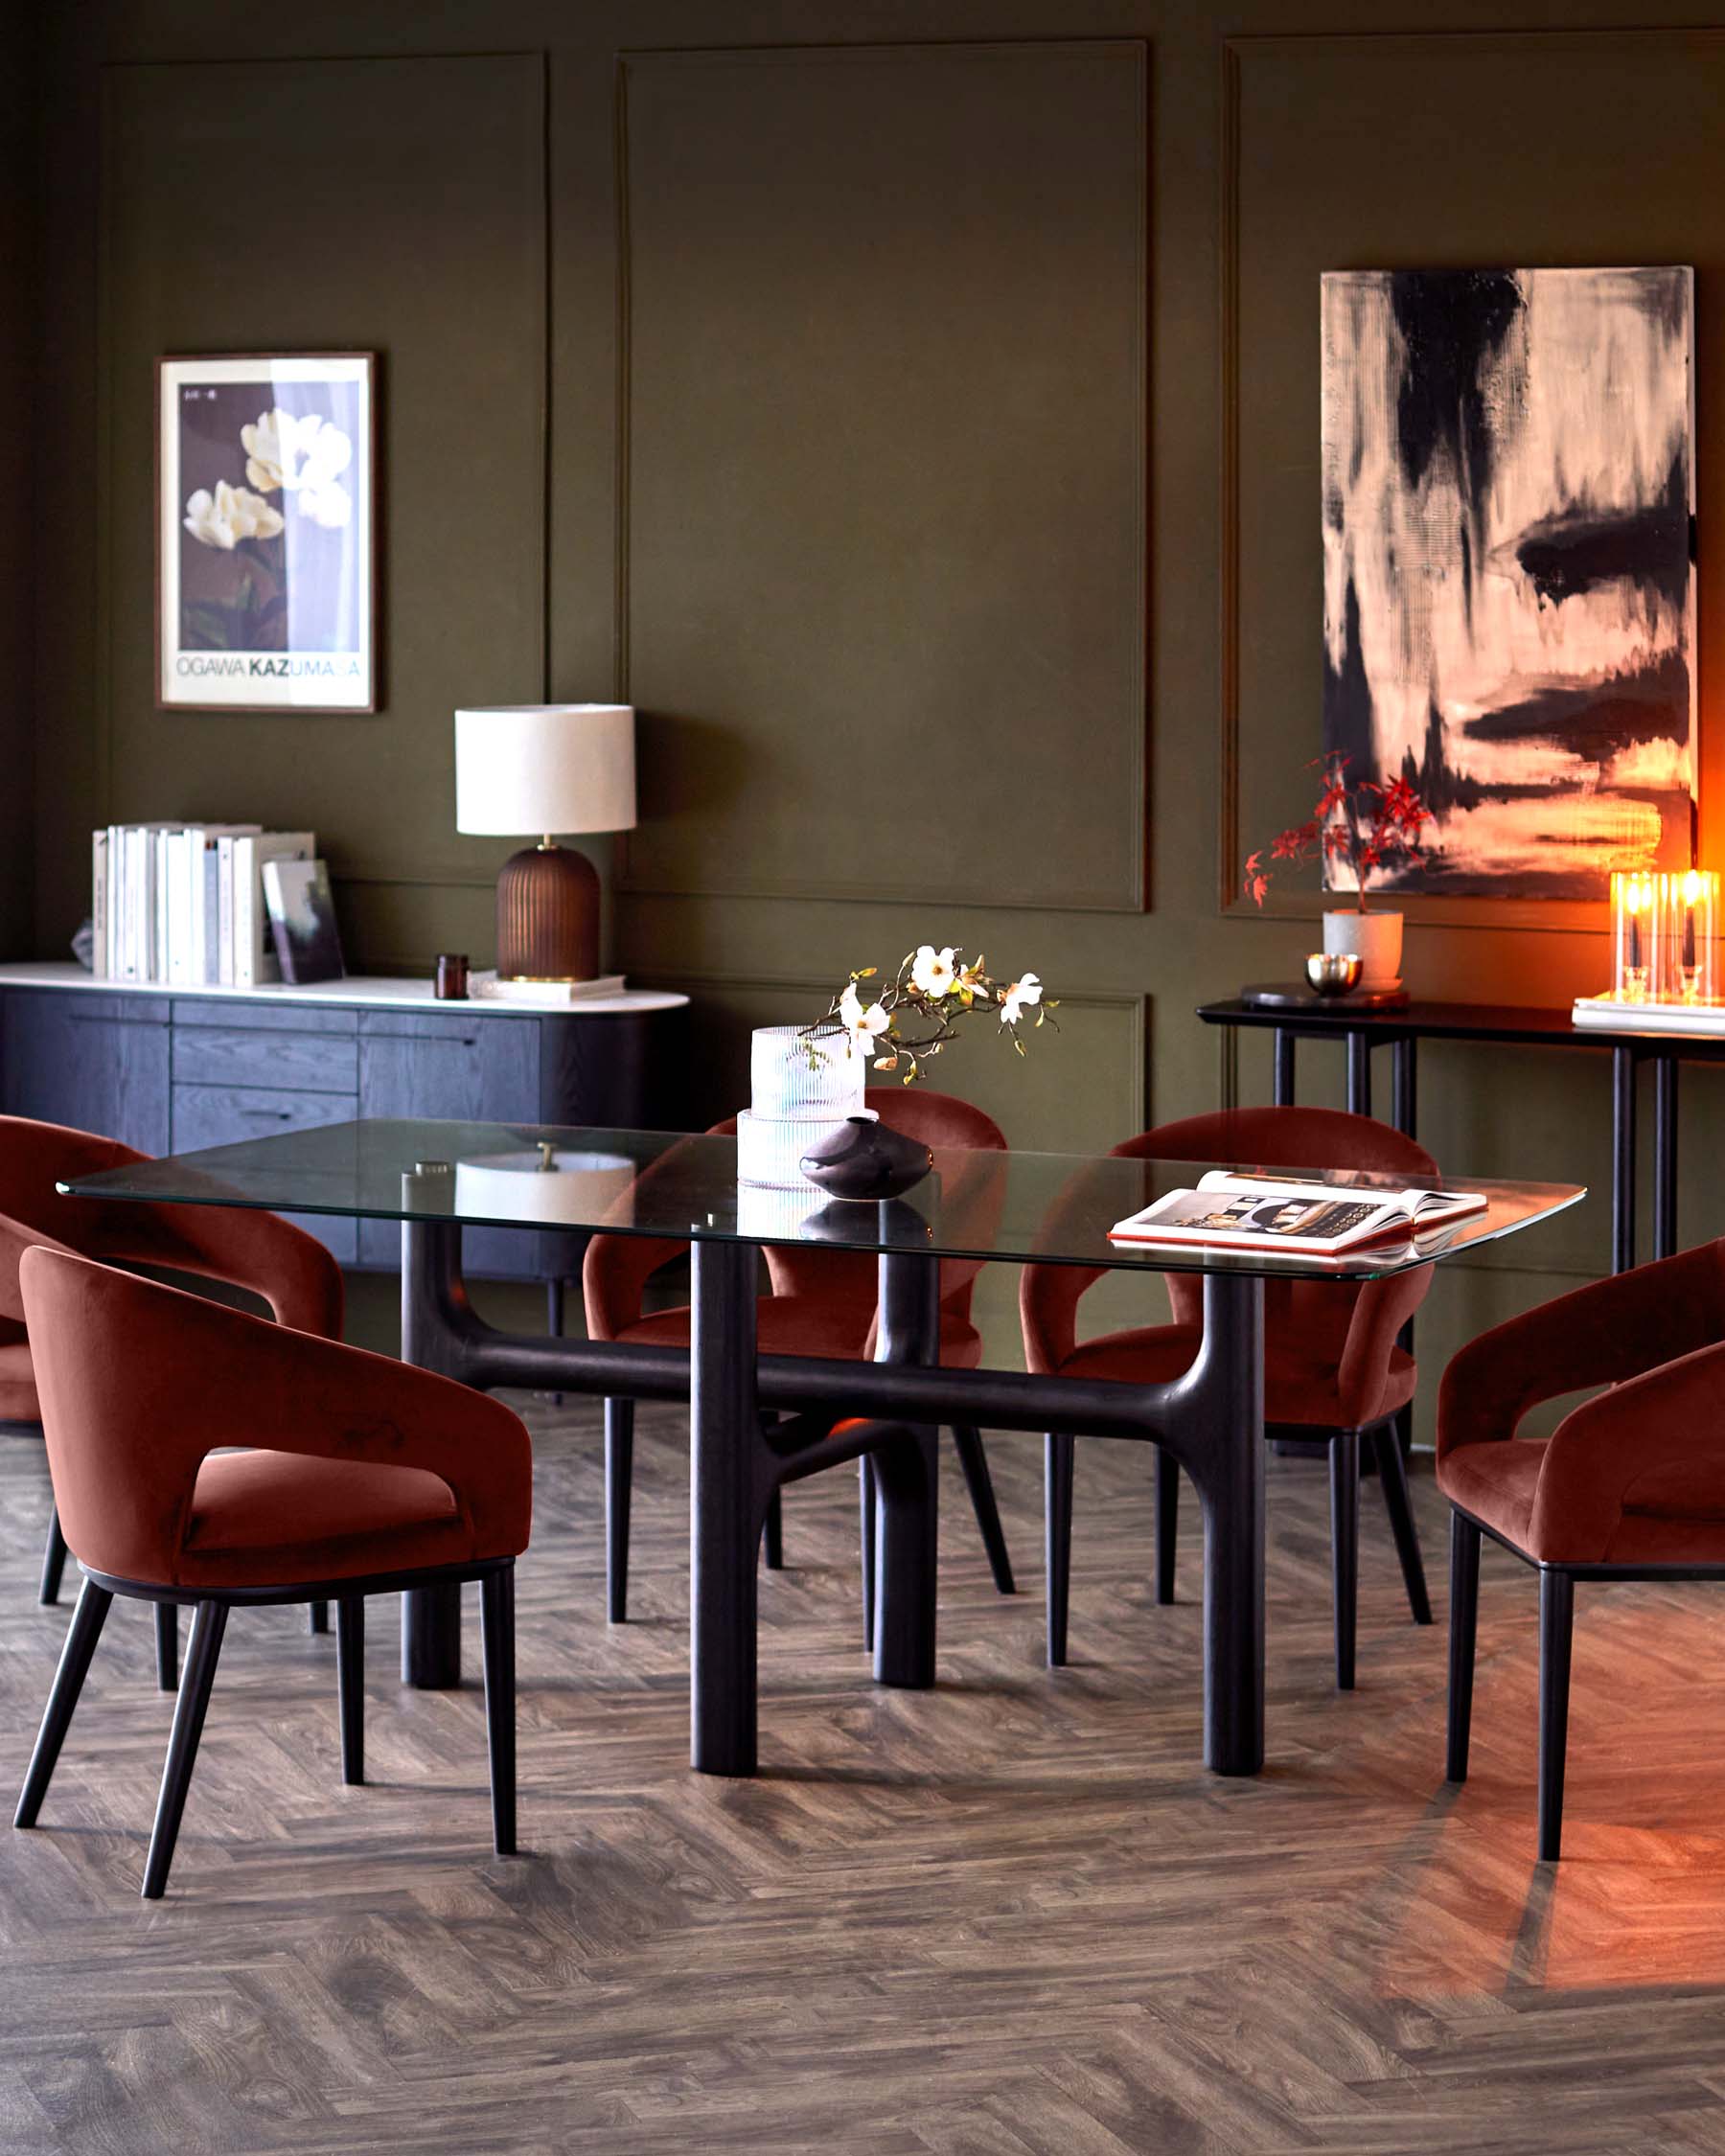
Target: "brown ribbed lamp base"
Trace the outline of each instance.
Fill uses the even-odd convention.
[[[506,861],[497,879],[497,975],[502,979],[562,981],[592,979],[599,972],[600,884],[595,869],[582,853],[549,844],[520,850]]]

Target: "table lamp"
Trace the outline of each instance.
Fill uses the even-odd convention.
[[[600,883],[595,871],[583,853],[559,847],[551,834],[612,832],[635,825],[633,711],[629,705],[550,704],[463,709],[455,711],[457,829],[466,835],[542,835],[539,844],[518,851],[504,863],[497,880],[496,970],[499,979],[556,982],[593,978],[599,971]]]

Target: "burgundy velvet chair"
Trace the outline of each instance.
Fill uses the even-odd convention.
[[[1437,1480],[1452,1506],[1448,1779],[1464,1781],[1468,1763],[1482,1534],[1487,1534],[1538,1570],[1540,1586],[1538,1856],[1554,1862],[1560,1855],[1575,1587],[1576,1580],[1725,1578],[1725,1242],[1716,1242],[1581,1288],[1484,1333],[1451,1360],[1439,1394]],[[1601,1385],[1610,1388],[1572,1410],[1548,1438],[1517,1438],[1518,1424],[1534,1404]]]
[[[770,1245],[765,1254],[772,1292],[758,1303],[758,1342],[763,1354],[866,1360],[874,1351],[879,1263],[872,1253]],[[583,1268],[587,1332],[592,1339],[686,1346],[690,1339],[691,1312],[686,1306],[644,1315],[642,1298],[650,1276],[688,1248],[686,1242],[600,1234],[589,1243]],[[895,1086],[866,1089],[865,1102],[884,1121],[939,1152],[983,1156],[1005,1151],[1005,1138],[986,1113],[951,1095]],[[626,1619],[633,1401],[609,1397],[605,1404],[609,1616],[613,1623]],[[961,1426],[953,1434],[997,1589],[1005,1595],[1016,1590],[980,1433]],[[948,1367],[977,1367],[982,1342],[969,1317],[980,1261],[942,1259],[940,1267],[940,1362]],[[866,1458],[861,1463],[865,1638],[872,1640],[872,1470]],[[999,1181],[978,1158],[971,1200],[978,1209],[980,1241],[988,1231],[980,1218],[1000,1207]],[[780,1518],[776,1494],[767,1519],[766,1554],[771,1569],[783,1562]],[[948,1161],[943,1198],[948,1205],[964,1202],[962,1177]],[[734,1135],[735,1121],[716,1124],[711,1135]]]
[[[133,1163],[150,1158],[116,1141],[75,1129],[19,1117],[0,1116],[0,1422],[39,1424],[41,1417],[18,1285],[18,1256],[23,1248],[45,1241],[115,1265],[154,1267],[239,1286],[265,1300],[282,1325],[334,1340],[342,1333],[344,1289],[339,1268],[322,1243],[274,1214],[250,1210],[72,1199],[58,1194],[56,1182]],[[44,1605],[58,1601],[66,1549],[57,1511],[51,1517],[39,1595]],[[158,1677],[164,1689],[173,1688],[177,1657],[174,1612],[164,1604],[157,1610]],[[313,1630],[325,1629],[325,1612],[312,1609]]]
[[[1395,1420],[1414,1395],[1417,1369],[1396,1337],[1427,1292],[1430,1267],[1367,1284],[1270,1279],[1265,1290],[1265,1412],[1270,1434],[1329,1441],[1336,1681],[1343,1690],[1354,1686],[1360,1439],[1369,1436],[1413,1616],[1420,1625],[1433,1621]],[[1166,1124],[1115,1147],[1118,1158],[1215,1162],[1276,1168],[1386,1172],[1423,1181],[1438,1176],[1437,1162],[1412,1139],[1371,1119],[1322,1109],[1274,1108],[1227,1112]],[[1195,1274],[1165,1274],[1173,1322],[1076,1341],[1078,1299],[1102,1273],[1064,1264],[1031,1264],[1021,1276],[1021,1312],[1027,1366],[1031,1371],[1145,1384],[1170,1382],[1190,1365],[1201,1337],[1202,1283]],[[1046,1436],[1047,1659],[1055,1667],[1066,1663],[1074,1461],[1073,1433]],[[1156,1530],[1155,1593],[1158,1603],[1173,1602],[1179,1477],[1176,1461],[1158,1448],[1155,1472]]]
[[[366,1594],[476,1579],[480,1582],[494,1848],[515,1850],[514,1561],[529,1541],[532,1453],[526,1430],[508,1408],[448,1379],[238,1312],[42,1244],[25,1250],[18,1267],[54,1487],[67,1542],[86,1574],[13,1822],[20,1828],[34,1824],[113,1595],[196,1610],[142,1892],[156,1899],[165,1887],[230,1609],[332,1598],[335,1601],[344,1781],[363,1781],[363,1618]]]

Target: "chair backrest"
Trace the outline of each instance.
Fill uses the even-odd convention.
[[[1420,1182],[1439,1176],[1438,1164],[1414,1139],[1372,1118],[1322,1108],[1276,1107],[1225,1111],[1164,1124],[1113,1149],[1118,1156],[1140,1158],[1212,1160],[1231,1165],[1287,1169],[1320,1169],[1404,1175]],[[1291,1320],[1314,1328],[1312,1345],[1341,1348],[1360,1290],[1355,1284],[1316,1281],[1271,1282],[1266,1296],[1266,1324],[1273,1327]],[[1176,1323],[1197,1323],[1201,1312],[1202,1283],[1191,1274],[1168,1274],[1165,1279]]]
[[[583,1280],[588,1332],[595,1339],[610,1338],[638,1317],[646,1279],[688,1247],[684,1241],[600,1234],[590,1240],[584,1262]],[[983,1112],[953,1095],[900,1087],[867,1088],[864,1101],[886,1123],[939,1152],[982,1154],[1005,1151],[1006,1140],[997,1125]],[[878,1264],[871,1254],[796,1246],[769,1246],[766,1255],[773,1294],[815,1296],[871,1315],[877,1298]],[[957,1187],[952,1161],[947,1162],[947,1202],[972,1202],[978,1206],[978,1242],[993,1231],[986,1213],[997,1212],[1004,1195],[997,1178],[977,1176],[974,1192]],[[965,1318],[980,1261],[943,1260],[941,1270],[941,1301],[948,1313]],[[735,1135],[735,1117],[714,1125],[708,1135]]]
[[[75,1128],[19,1116],[0,1115],[0,1215],[37,1229],[71,1248],[82,1250],[122,1208],[86,1200],[74,1206],[57,1190],[58,1181],[134,1163],[150,1158],[114,1140]]]
[[[100,1135],[28,1118],[0,1115],[0,1222],[11,1226],[0,1237],[0,1319],[20,1321],[23,1315],[17,1273],[18,1252],[38,1237],[104,1262],[151,1266],[240,1286],[266,1300],[281,1322],[330,1338],[340,1337],[344,1294],[340,1272],[326,1247],[288,1221],[267,1211],[64,1197],[56,1183],[150,1159],[149,1155]]]
[[[901,1086],[868,1087],[863,1102],[886,1124],[942,1155],[988,1155],[1006,1151],[1006,1138],[987,1113],[956,1096]],[[775,1295],[819,1296],[823,1301],[873,1312],[878,1295],[878,1260],[870,1253],[820,1250],[806,1246],[769,1246],[766,1260]],[[943,1213],[968,1215],[976,1229],[970,1239],[980,1243],[990,1240],[1004,1196],[1001,1179],[980,1158],[969,1174],[963,1159],[947,1158],[941,1165]],[[940,1300],[947,1313],[965,1319],[982,1260],[945,1258],[940,1265]]]
[[[1116,1145],[1112,1155],[1127,1158],[1220,1162],[1238,1167],[1397,1174],[1420,1182],[1439,1176],[1438,1164],[1415,1140],[1371,1118],[1321,1108],[1275,1107],[1223,1111],[1163,1124]],[[1031,1368],[1052,1368],[1071,1347],[1078,1298],[1102,1273],[1087,1268],[1053,1265],[1026,1266],[1021,1283],[1021,1313]],[[1299,1325],[1315,1352],[1340,1354],[1361,1289],[1347,1282],[1271,1280],[1266,1286],[1266,1323],[1270,1329]],[[1202,1281],[1189,1273],[1164,1274],[1174,1321],[1195,1325],[1201,1319]]]

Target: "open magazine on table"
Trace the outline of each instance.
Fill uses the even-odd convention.
[[[1113,1241],[1185,1245],[1316,1255],[1339,1255],[1362,1245],[1392,1237],[1415,1238],[1487,1209],[1487,1201],[1482,1194],[1412,1187],[1401,1190],[1298,1181],[1258,1171],[1214,1169],[1200,1177],[1196,1189],[1171,1191],[1110,1230]]]

